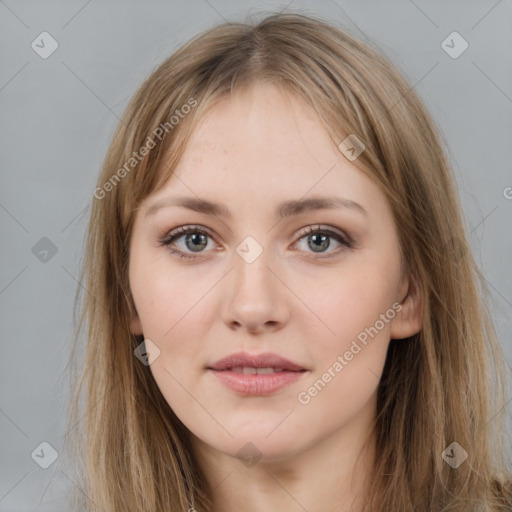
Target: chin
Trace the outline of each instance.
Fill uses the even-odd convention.
[[[232,457],[240,459],[240,461],[249,467],[258,462],[275,462],[285,460],[294,456],[303,449],[302,444],[297,442],[297,433],[287,432],[278,434],[275,432],[268,436],[268,431],[262,432],[254,429],[249,431],[245,434],[239,431],[236,436],[219,445],[219,442],[207,443],[214,448]]]

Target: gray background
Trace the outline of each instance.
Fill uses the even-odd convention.
[[[248,13],[284,9],[288,3],[267,1],[239,2],[234,0],[152,1],[26,1],[0,0],[0,33],[2,66],[0,71],[1,147],[0,225],[2,232],[0,278],[0,300],[2,331],[0,414],[1,442],[0,511],[65,510],[65,497],[73,486],[73,474],[56,462],[44,470],[30,456],[43,441],[60,451],[67,403],[65,366],[73,327],[72,308],[83,247],[83,239],[96,177],[119,116],[142,79],[164,58],[193,35],[225,19],[242,21]],[[287,8],[321,16],[344,27],[357,36],[375,41],[405,74],[430,109],[447,142],[465,212],[473,250],[493,294],[493,313],[510,366],[512,355],[510,332],[512,325],[512,289],[511,254],[512,182],[512,1],[387,1],[327,0],[315,2],[290,1]],[[44,30],[50,33],[60,46],[53,54],[44,60],[30,46]],[[456,59],[450,57],[440,45],[451,32],[458,31],[470,46]]]

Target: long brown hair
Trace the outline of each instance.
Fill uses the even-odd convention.
[[[128,320],[134,309],[128,282],[129,246],[134,215],[141,202],[169,179],[198,120],[219,100],[259,81],[280,83],[313,106],[336,145],[354,133],[366,147],[354,164],[374,180],[389,200],[398,230],[405,266],[420,286],[424,306],[422,330],[407,340],[391,340],[383,374],[379,385],[376,427],[377,451],[365,511],[499,511],[512,509],[511,473],[505,455],[503,416],[506,392],[504,359],[487,304],[488,290],[470,251],[454,180],[437,127],[411,86],[377,48],[313,16],[290,13],[273,14],[256,23],[225,23],[202,33],[175,52],[146,79],[129,104],[110,144],[94,194],[80,288],[80,315],[71,353],[73,392],[68,421],[70,448],[83,469],[81,485],[87,510],[120,511],[212,511],[211,491],[191,452],[186,429],[167,404],[148,369],[133,354],[142,339],[130,333]],[[467,451],[467,459],[456,468],[446,462],[445,449]],[[83,327],[87,327],[83,355],[78,351]]]

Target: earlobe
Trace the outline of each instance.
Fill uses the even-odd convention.
[[[405,284],[405,297],[403,290],[401,290],[403,299],[401,302],[402,308],[396,315],[393,321],[390,335],[392,339],[403,339],[412,336],[421,330],[423,318],[423,304],[422,295],[415,278],[411,275],[408,278]]]

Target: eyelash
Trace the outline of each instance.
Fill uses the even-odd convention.
[[[214,237],[208,229],[199,225],[191,225],[187,226],[181,226],[171,231],[160,241],[159,245],[164,246],[173,254],[183,259],[194,260],[201,257],[199,252],[197,256],[172,248],[171,244],[185,235],[191,233],[197,233],[205,235],[213,240]],[[337,249],[326,255],[319,256],[320,259],[325,259],[333,257],[346,250],[353,248],[353,242],[351,238],[347,236],[343,236],[338,232],[328,228],[321,228],[320,225],[314,225],[317,227],[308,226],[301,232],[297,242],[311,234],[320,234],[327,235],[340,243],[343,247]],[[325,253],[316,253],[320,255]]]

